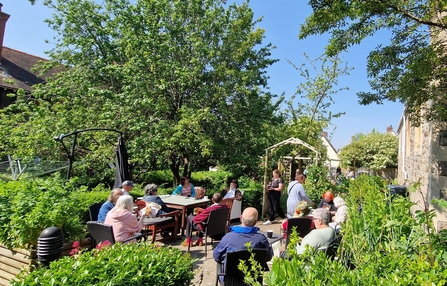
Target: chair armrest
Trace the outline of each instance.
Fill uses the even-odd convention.
[[[135,239],[138,241],[139,240],[142,238],[142,234],[140,232],[140,234],[129,238],[125,240],[121,241],[121,243],[125,243]]]
[[[175,210],[177,211],[173,211],[165,214],[160,215],[160,217],[173,217],[177,216],[181,214],[181,210]]]

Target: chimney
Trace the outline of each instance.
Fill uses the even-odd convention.
[[[5,30],[7,20],[9,19],[10,15],[5,13],[1,11],[3,4],[0,3],[0,61],[2,58],[3,43]]]
[[[389,133],[393,133],[393,129],[392,125],[391,125],[387,127],[387,131],[385,132]]]
[[[328,133],[326,132],[322,132],[322,135],[326,138],[328,138]]]

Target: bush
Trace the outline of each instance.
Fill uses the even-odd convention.
[[[128,286],[139,285],[159,285],[164,286],[189,285],[191,280],[194,278],[193,267],[195,260],[188,254],[183,253],[177,249],[169,247],[158,247],[153,245],[137,244],[121,244],[119,243],[112,246],[106,247],[100,250],[95,249],[88,252],[83,252],[73,257],[64,257],[51,263],[49,269],[43,268],[27,273],[23,272],[17,277],[20,281],[12,282],[12,285],[90,285],[103,286],[124,285]]]
[[[349,217],[342,227],[343,238],[337,254],[338,260],[333,261],[325,257],[324,253],[296,255],[291,248],[291,259],[275,259],[271,269],[265,278],[268,285],[416,285],[446,285],[447,281],[447,250],[444,233],[434,233],[432,227],[433,210],[426,210],[419,215],[413,217],[409,209],[413,204],[407,198],[401,197],[392,198],[384,189],[386,182],[379,177],[361,176],[347,184],[348,188],[345,199],[349,208]]]
[[[61,228],[64,233],[64,238],[66,242],[82,239],[86,236],[85,223],[88,218],[88,207],[93,203],[105,201],[109,193],[109,190],[104,190],[102,186],[96,188],[90,192],[86,187],[76,188],[69,182],[66,183],[63,179],[56,177],[42,179],[28,179],[25,181],[17,181],[3,182],[0,185],[0,242],[8,247],[31,248],[37,246],[37,239],[42,231],[46,228],[52,226]]]

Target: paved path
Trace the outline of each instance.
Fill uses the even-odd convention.
[[[207,249],[207,255],[205,258],[205,246],[195,246],[190,248],[190,253],[192,257],[198,258],[198,261],[194,263],[195,277],[191,284],[192,285],[196,286],[215,285],[216,277],[216,263],[213,258],[212,255],[213,248],[219,243],[216,240],[211,247],[211,241],[209,238]],[[262,225],[262,222],[258,222],[257,225],[262,231],[272,230],[276,233],[280,232],[281,223],[278,221],[270,225],[266,226]],[[176,242],[166,241],[166,244],[179,249],[187,253],[187,247],[180,246],[185,238],[184,236],[181,236]],[[235,226],[240,223],[234,223]]]

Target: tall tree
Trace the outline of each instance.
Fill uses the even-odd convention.
[[[264,34],[247,3],[227,5],[224,0],[167,0],[145,1],[106,0],[99,4],[92,0],[46,0],[44,4],[54,9],[54,17],[47,21],[57,34],[54,50],[49,51],[50,62],[42,64],[43,71],[56,67],[65,67],[45,84],[37,87],[32,96],[20,96],[16,103],[1,114],[2,132],[16,136],[29,132],[32,136],[16,140],[10,145],[18,155],[30,153],[50,156],[54,154],[54,143],[48,141],[48,134],[58,134],[78,129],[93,127],[111,128],[122,131],[126,138],[129,156],[134,169],[151,164],[170,167],[175,178],[179,179],[181,166],[187,174],[189,166],[209,162],[225,163],[248,172],[258,164],[258,157],[269,144],[263,137],[269,127],[281,121],[274,114],[282,98],[274,104],[272,94],[264,91],[267,85],[266,68],[277,60],[270,59],[272,45],[262,45]],[[107,154],[100,148],[93,149],[87,138],[78,143],[83,146],[83,159],[89,167]],[[38,104],[26,104],[31,101]]]
[[[342,0],[325,1],[321,0],[310,0],[309,4],[314,11],[306,20],[301,29],[299,38],[330,33],[331,37],[326,48],[327,55],[335,55],[347,50],[353,45],[361,43],[365,38],[375,35],[381,30],[389,31],[391,39],[390,43],[382,43],[370,52],[367,61],[367,70],[370,81],[372,92],[362,92],[358,93],[360,104],[382,103],[386,100],[400,101],[406,104],[406,111],[414,123],[419,124],[422,115],[425,119],[447,121],[447,99],[446,95],[447,83],[446,73],[447,63],[447,53],[445,53],[445,33],[447,29],[446,11],[447,5],[446,1],[432,0],[425,1],[387,0],[354,0],[350,1]],[[433,100],[437,103],[432,104]]]

